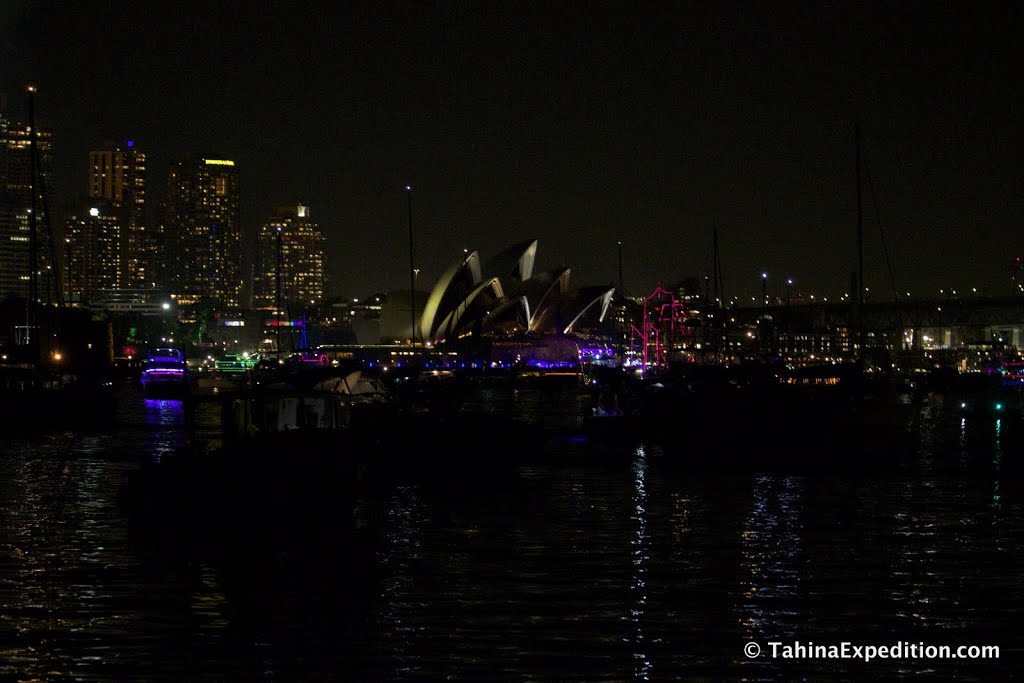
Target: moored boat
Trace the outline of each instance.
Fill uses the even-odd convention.
[[[121,500],[130,516],[163,525],[201,527],[233,533],[304,525],[343,524],[351,520],[359,489],[379,447],[379,437],[388,407],[385,399],[368,394],[346,393],[342,390],[261,387],[220,394],[192,394],[185,400],[186,420],[191,432],[190,447],[157,462],[148,462],[129,475],[121,491]]]
[[[173,348],[154,348],[149,351],[143,365],[140,379],[145,393],[151,396],[174,395],[182,395],[188,391],[188,370],[184,353],[181,349]]]

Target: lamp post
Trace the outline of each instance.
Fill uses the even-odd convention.
[[[789,309],[791,301],[791,288],[793,284],[793,278],[787,278],[786,283],[786,313],[787,333],[786,350],[788,351],[795,352],[795,345],[794,343],[792,313]]]
[[[767,279],[768,275],[765,271],[762,274],[762,297],[763,309],[767,309],[768,305],[767,288]]]
[[[623,271],[623,243],[620,239],[617,244],[618,248],[618,283],[620,294],[620,296],[624,296]]]
[[[410,184],[405,187],[407,195],[407,208],[409,239],[410,293],[411,321],[411,345],[415,347],[416,339],[416,329],[415,281],[416,275],[414,265],[412,209],[411,204],[412,188]]]

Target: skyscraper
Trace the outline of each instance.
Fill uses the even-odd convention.
[[[65,238],[66,289],[72,301],[78,300],[91,302],[102,292],[108,292],[122,288],[123,221],[115,203],[109,200],[95,199],[84,205],[66,221]]]
[[[277,277],[280,273],[280,294],[282,307],[290,306],[312,307],[322,303],[325,289],[324,238],[319,226],[312,220],[309,208],[301,205],[277,208],[276,214],[260,227],[255,261],[254,304],[257,308],[276,309],[278,292]]]
[[[0,112],[0,297],[12,293],[18,296],[28,296],[30,288],[30,256],[32,193],[32,158],[31,145],[32,131],[30,126],[14,122]],[[37,129],[37,142],[40,182],[37,181],[37,225],[36,229],[37,267],[40,273],[45,275],[48,266],[52,261],[50,235],[46,228],[44,187],[52,191],[51,157],[52,135],[49,131]],[[40,278],[39,298],[43,298],[50,281]]]
[[[102,199],[109,202],[109,210],[118,219],[120,236],[117,267],[119,271],[118,288],[149,288],[155,286],[156,252],[158,246],[146,224],[145,216],[146,196],[146,154],[130,140],[125,149],[113,146],[89,152],[89,173],[87,195],[90,200]],[[94,202],[87,208],[95,208]]]
[[[233,160],[203,158],[191,163],[175,163],[170,166],[165,207],[165,237],[170,248],[168,256],[176,265],[170,285],[180,304],[187,305],[204,299],[220,307],[236,307],[240,304],[241,274],[241,235],[239,213],[238,171]]]

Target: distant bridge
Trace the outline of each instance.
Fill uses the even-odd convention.
[[[914,330],[916,336],[927,330],[941,345],[950,346],[962,343],[997,342],[1024,349],[1024,296],[1016,297],[967,297],[920,300],[902,300],[894,302],[865,302],[863,306],[863,321],[866,332],[887,335],[892,342],[904,331]],[[777,330],[821,330],[844,327],[853,332],[859,326],[855,304],[844,302],[803,302],[762,307],[746,307],[726,310],[726,314],[739,325],[754,324],[766,315],[771,318]],[[921,341],[916,338],[915,346]]]
[[[956,298],[925,300],[901,300],[897,302],[865,302],[863,308],[864,324],[867,329],[884,330],[903,328],[1024,326],[1024,296],[1018,297]],[[739,322],[753,322],[766,314],[778,323],[791,323],[795,326],[808,327],[847,325],[857,321],[856,304],[831,302],[801,302],[765,307],[743,307],[726,311]]]

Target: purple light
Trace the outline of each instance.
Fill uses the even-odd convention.
[[[554,369],[575,367],[576,363],[569,361],[548,361],[533,359],[531,359],[527,361],[527,366],[543,369]]]
[[[181,363],[182,361],[181,356],[166,356],[163,355],[159,356],[152,356],[146,359],[148,363],[149,362],[154,363],[162,362]]]
[[[177,384],[185,381],[185,368],[148,368],[143,371],[141,378],[141,382],[145,384],[154,382],[159,383],[172,382]]]
[[[130,140],[128,141],[127,142],[127,147],[129,148],[133,148],[134,146],[134,141]]]
[[[183,425],[185,421],[184,404],[180,400],[146,398],[144,402],[144,412],[146,425]]]

